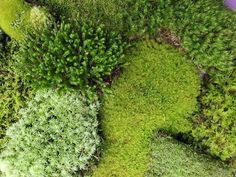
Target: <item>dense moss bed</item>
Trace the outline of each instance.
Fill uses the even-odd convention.
[[[82,177],[90,174],[96,177],[137,177],[146,176],[151,177],[220,176],[234,176],[231,171],[236,169],[236,54],[236,13],[226,8],[221,0],[138,0],[26,0],[0,0],[0,160],[0,176],[25,176],[40,177],[55,176],[57,170],[63,177],[75,176]],[[48,104],[45,100],[45,111],[40,112],[34,105],[35,113],[25,115],[25,120],[19,115],[27,107],[31,107],[36,93],[42,94],[42,90],[50,90],[61,98],[68,100],[67,94],[75,91],[84,103],[79,111],[74,104],[68,105],[64,113],[49,115],[51,108],[47,108]],[[88,144],[85,148],[92,149],[92,153],[85,160],[83,155],[88,155],[84,150],[82,141],[74,141],[78,139],[89,141],[88,133],[91,126],[77,118],[72,109],[77,111],[87,122],[94,120],[96,125],[93,129],[93,135],[104,140],[100,142],[94,147]],[[50,150],[46,156],[41,156],[41,150],[33,151],[28,142],[43,142],[48,145],[63,139],[63,133],[67,133],[72,141],[68,150],[68,143],[53,146],[55,154]],[[63,124],[59,117],[77,127],[83,127],[78,135],[72,135],[79,130],[66,128],[68,132],[58,132],[57,138],[51,133],[54,128],[59,130],[58,125]],[[31,115],[37,116],[31,119],[32,124],[26,124],[23,128],[28,134],[23,138],[14,138],[18,128],[13,134],[11,130],[23,121],[27,121]],[[10,169],[8,162],[4,160],[4,148],[7,155],[23,153],[27,150],[31,154],[28,159],[21,156],[23,160],[17,160],[16,156],[11,158],[12,164],[18,164]],[[41,130],[38,120],[43,114],[47,120],[55,119],[54,125],[45,123]],[[60,155],[65,155],[67,160],[60,159],[68,165],[61,166],[54,160]],[[38,162],[48,169],[37,173]],[[55,108],[61,102],[54,98],[50,105]],[[77,164],[80,156],[83,161],[82,165],[69,165],[71,160]],[[97,106],[96,113],[87,108],[94,108],[95,102]],[[11,143],[13,145],[9,154],[6,150]],[[14,173],[12,169],[21,171],[21,175]],[[40,132],[49,132],[44,136]],[[67,166],[67,173],[62,169]],[[97,131],[97,123],[101,130]],[[32,127],[36,130],[31,133]],[[64,152],[73,152],[71,155]]]
[[[160,45],[151,41],[141,43],[135,48],[135,52],[126,58],[129,63],[121,77],[112,85],[111,94],[105,94],[102,121],[102,126],[105,136],[105,141],[104,150],[101,161],[98,167],[94,172],[94,176],[104,177],[113,176],[117,176],[136,177],[143,176],[147,168],[148,157],[150,141],[155,130],[165,130],[172,133],[187,132],[191,130],[191,124],[187,117],[196,109],[197,103],[197,96],[199,92],[200,85],[198,73],[193,65],[178,51],[167,45]]]

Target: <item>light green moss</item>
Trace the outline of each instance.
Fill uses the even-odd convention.
[[[0,28],[1,28],[11,37],[18,40],[23,39],[26,28],[23,27],[39,27],[47,22],[48,18],[48,14],[45,9],[44,9],[37,7],[33,7],[33,8],[22,0],[0,0]]]
[[[25,21],[28,15],[29,16],[30,7],[29,6],[25,4],[23,0],[0,0],[0,26],[7,34],[13,38],[18,39],[22,39],[23,37],[23,33],[20,29],[19,27],[22,23],[24,19]]]
[[[49,14],[46,10],[46,9],[38,7],[32,7],[30,11],[29,23],[35,28],[43,26],[41,27],[44,27],[48,21],[49,19]]]
[[[150,139],[156,129],[163,129],[173,133],[190,131],[191,125],[187,118],[195,109],[197,102],[196,98],[199,92],[199,78],[196,71],[191,63],[177,51],[166,45],[160,45],[153,42],[139,44],[136,53],[127,57],[127,61],[130,61],[123,74],[115,83],[111,90],[111,94],[105,95],[102,122],[102,126],[105,136],[104,152],[100,163],[94,172],[94,176],[99,177],[108,177],[113,176],[124,177],[139,177],[144,176],[148,163],[148,154],[150,150]]]

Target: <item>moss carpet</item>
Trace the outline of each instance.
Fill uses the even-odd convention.
[[[192,128],[188,118],[195,109],[197,104],[196,98],[199,92],[199,77],[193,65],[183,56],[177,51],[170,46],[157,44],[151,41],[140,44],[131,55],[126,58],[129,63],[121,77],[112,85],[111,94],[105,95],[104,102],[102,122],[102,127],[105,135],[104,150],[102,155],[102,159],[97,168],[94,172],[93,176],[98,177],[108,177],[112,176],[127,177],[143,177],[147,169],[148,159],[148,154],[150,151],[150,141],[155,130],[165,130],[172,133],[187,132]]]

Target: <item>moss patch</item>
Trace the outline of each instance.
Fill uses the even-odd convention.
[[[43,8],[37,7],[33,7],[33,8],[22,0],[0,0],[0,28],[11,37],[18,40],[23,39],[24,35],[25,32],[28,27],[38,27],[42,26],[48,22],[46,21],[49,21],[50,16],[47,11]]]
[[[149,164],[149,171],[148,176],[151,177],[204,177],[226,177],[233,176],[230,171],[229,167],[221,162],[211,158],[209,156],[199,153],[195,151],[188,145],[186,145],[177,141],[171,137],[166,135],[156,135],[151,146],[152,151],[151,154],[151,158]]]
[[[166,45],[160,45],[153,42],[140,43],[140,45],[133,54],[127,57],[127,61],[130,61],[123,74],[115,83],[110,94],[105,95],[103,112],[102,125],[105,135],[104,152],[101,161],[93,176],[104,177],[115,176],[136,177],[143,176],[147,169],[150,138],[156,129],[163,129],[173,133],[182,132],[187,132],[192,128],[187,118],[195,109],[197,102],[196,98],[199,92],[199,78],[192,64],[176,50]]]
[[[23,36],[23,34],[19,27],[24,19],[29,15],[30,8],[29,6],[25,4],[23,0],[0,0],[0,18],[0,27],[10,36],[16,39],[21,39]]]
[[[235,58],[236,54],[236,13],[228,10],[223,4],[223,0],[199,0],[195,1],[189,0],[180,1],[172,0],[158,0],[158,7],[156,10],[156,18],[160,26],[170,29],[172,33],[178,35],[182,45],[185,49],[187,54],[198,66],[206,75],[201,95],[199,99],[200,110],[193,118],[194,127],[192,135],[200,146],[206,146],[210,154],[220,157],[223,160],[233,162],[236,168],[236,96],[235,92],[236,72]]]

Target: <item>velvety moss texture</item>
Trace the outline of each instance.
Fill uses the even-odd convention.
[[[25,4],[23,0],[0,0],[0,17],[1,15],[0,22],[0,26],[7,34],[13,38],[17,39],[21,39],[23,38],[23,34],[21,30],[19,28],[20,25],[22,25],[22,21],[27,19],[28,18],[30,9],[28,5]]]
[[[151,148],[150,159],[148,169],[148,177],[207,177],[231,177],[233,176],[232,172],[226,164],[198,151],[194,150],[191,146],[178,141],[172,137],[163,133],[164,132],[160,132],[154,136],[153,141],[151,144]]]
[[[148,153],[150,149],[149,144],[154,131],[158,129],[163,129],[172,133],[187,132],[191,130],[191,125],[187,118],[196,108],[197,102],[196,98],[199,92],[199,77],[193,65],[183,56],[179,52],[167,45],[160,45],[151,41],[140,43],[135,52],[126,58],[129,63],[121,77],[115,82],[111,90],[111,94],[105,95],[104,102],[102,122],[102,126],[105,136],[104,152],[100,163],[98,167],[94,172],[94,176],[99,177],[119,176],[134,177],[143,176],[147,168],[148,157]]]
[[[72,71],[85,70],[80,74],[76,75],[73,80],[77,82],[84,79],[93,85],[95,79],[90,79],[87,74],[93,68],[98,65],[91,61],[97,57],[102,68],[98,67],[98,73],[107,77],[99,77],[99,84],[104,85],[104,95],[100,89],[91,89],[94,95],[99,93],[102,103],[100,114],[101,136],[104,140],[101,152],[98,165],[93,172],[93,176],[98,177],[187,177],[223,177],[233,176],[227,163],[234,164],[234,172],[236,168],[236,79],[236,39],[236,13],[229,10],[223,4],[223,0],[132,0],[0,0],[0,29],[6,32],[13,40],[8,50],[9,40],[3,38],[0,30],[0,149],[4,146],[7,139],[5,135],[6,130],[20,118],[18,110],[24,107],[33,94],[33,86],[27,82],[15,71],[18,66],[11,54],[16,53],[15,42],[22,44],[22,39],[26,39],[27,48],[24,57],[19,58],[21,62],[28,58],[28,62],[22,63],[22,68],[29,64],[33,56],[35,68],[41,64],[42,71],[48,71],[48,65],[52,68],[52,79],[44,74],[46,86],[51,88],[50,82],[55,82],[55,68],[51,64],[43,65],[42,61],[36,55],[40,56],[45,60],[47,55],[54,62],[53,57],[57,56],[62,61],[68,58],[59,53],[72,45],[73,50],[69,50],[68,55],[74,55],[73,64],[69,61],[61,66],[66,68],[62,75],[74,65],[79,67]],[[117,55],[118,49],[110,53],[100,49],[96,51],[113,56],[114,65],[110,66],[107,62],[101,62],[97,52],[89,59],[84,70],[78,60],[77,49],[84,51],[86,55],[93,52],[99,38],[104,42],[104,47],[108,47],[107,36],[115,32],[119,37],[118,45],[111,45],[116,49],[122,46],[122,54],[127,54],[123,64]],[[84,24],[92,24],[93,28],[86,29],[84,35],[91,30],[99,30],[98,26],[102,25],[107,33],[104,38],[99,32],[100,37],[82,38],[80,42],[75,42],[78,34],[82,36],[81,25],[71,22],[71,19]],[[61,44],[58,50],[58,43],[52,35],[60,36],[55,33],[55,28],[49,29],[50,24],[55,23],[55,26],[61,26],[63,22],[72,25],[68,33],[62,32],[69,42],[65,43],[63,36],[59,40]],[[29,31],[39,27],[45,27],[51,34],[43,36],[42,30],[32,38],[25,38]],[[187,145],[174,139],[179,134],[189,138],[191,145]],[[120,74],[113,82],[113,68],[116,72],[124,64]],[[51,50],[45,50],[42,46],[42,36],[46,45]],[[82,82],[81,87],[73,88],[79,92],[86,86]],[[106,92],[107,81],[112,83],[110,90]],[[140,42],[147,37],[160,42],[149,41]],[[70,125],[76,125],[82,121],[72,120]],[[109,74],[105,73],[104,67],[110,67]],[[39,77],[34,71],[27,75]],[[199,148],[200,152],[193,150],[193,145]],[[41,79],[36,79],[37,84],[42,84]],[[75,38],[71,36],[71,30],[75,32]],[[57,148],[65,148],[67,144],[61,145]],[[27,159],[23,156],[23,162],[28,163]],[[164,41],[173,45],[165,44],[159,41]],[[73,136],[74,145],[78,143]],[[18,161],[13,161],[21,165],[26,166]],[[27,141],[21,141],[28,147]],[[42,174],[48,175],[42,169]],[[39,126],[35,124],[36,131]],[[115,40],[114,35],[111,40]]]

